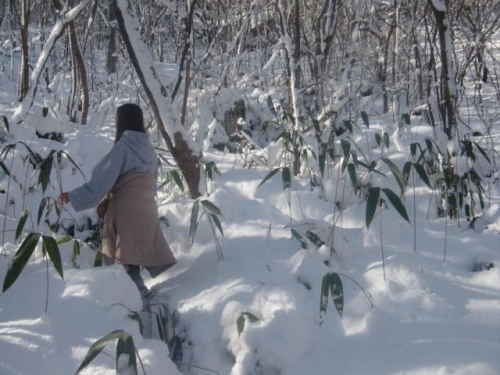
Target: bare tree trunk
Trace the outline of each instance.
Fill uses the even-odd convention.
[[[322,79],[327,66],[329,56],[334,36],[337,29],[339,14],[342,3],[340,0],[324,0],[323,6],[319,14],[313,19],[313,25],[315,37],[314,47],[316,58],[313,69],[313,76],[318,82]]]
[[[391,42],[396,26],[395,24],[391,23],[389,27],[387,35],[384,39],[385,44],[384,49],[384,56],[383,61],[382,74],[380,75],[381,83],[383,90],[383,112],[388,114],[389,108],[389,94],[387,88],[388,84],[387,79],[388,81],[389,59],[389,51],[393,49],[390,47]]]
[[[295,128],[294,135],[298,136],[300,116],[301,115],[298,101],[298,95],[297,93],[301,86],[301,67],[299,62],[301,57],[301,36],[300,29],[301,25],[300,18],[300,13],[299,0],[293,0],[292,23],[292,42],[293,46],[292,59],[292,64],[291,68],[294,72],[295,79],[292,81],[293,87],[291,87],[292,93],[295,98],[292,103],[294,107],[293,110],[294,114]],[[294,175],[298,175],[300,173],[301,161],[301,145],[298,139],[293,139],[296,137],[292,137],[294,158],[293,161],[293,171]]]
[[[175,116],[173,107],[166,97],[164,92],[165,88],[156,80],[152,80],[150,69],[152,69],[152,56],[150,62],[145,54],[141,56],[141,61],[139,61],[135,48],[143,48],[143,53],[148,54],[146,44],[139,45],[141,42],[139,32],[133,35],[129,32],[137,30],[128,23],[128,22],[136,17],[134,9],[135,4],[129,0],[126,11],[132,13],[128,15],[127,25],[125,22],[124,16],[117,0],[113,0],[119,28],[125,45],[132,63],[145,91],[150,104],[152,108],[157,125],[168,147],[187,183],[190,198],[194,199],[200,196],[199,185],[200,179],[199,158],[191,148],[188,142],[188,136],[189,136]],[[172,138],[165,126],[167,121],[171,121],[170,127],[173,133]],[[134,43],[130,42],[133,36]]]
[[[13,120],[17,122],[23,121],[27,115],[33,103],[39,79],[48,58],[53,48],[56,41],[63,32],[66,25],[73,21],[89,3],[91,0],[82,0],[77,6],[65,12],[61,12],[58,17],[56,23],[53,27],[51,32],[45,43],[39,58],[31,76],[29,87],[27,92],[19,107],[14,111]]]
[[[431,7],[434,13],[440,46],[441,74],[441,87],[443,104],[439,106],[443,125],[443,132],[451,139],[453,130],[456,128],[457,121],[455,112],[456,102],[456,96],[455,75],[452,58],[453,44],[453,40],[451,34],[451,27],[447,13],[448,6],[447,5],[448,1],[445,1],[445,5],[442,9],[434,5],[435,0],[428,0]]]
[[[116,50],[117,52],[116,43],[116,28],[114,24],[110,23],[109,24],[110,29],[109,34],[109,38],[107,54],[106,68],[108,74],[116,73],[117,69],[117,61]],[[108,8],[109,16],[109,20],[113,20],[116,19],[115,9],[114,5]]]
[[[0,28],[2,24],[5,16],[7,7],[6,2],[8,0],[0,0],[1,1],[0,14]]]
[[[68,107],[67,111],[72,122],[78,122],[77,115],[78,111],[81,111],[80,123],[84,126],[87,122],[88,110],[90,105],[86,66],[84,58],[78,42],[77,33],[74,20],[67,25],[69,37],[71,54],[72,68],[72,83],[70,96],[68,100]],[[58,11],[63,11],[63,6],[59,0],[53,0],[53,4]],[[73,0],[69,0],[68,4],[73,7]]]
[[[300,9],[298,0],[278,0],[277,5],[277,9],[280,21],[280,29],[283,39],[290,41],[283,43],[284,47],[288,82],[289,100],[289,110],[293,115],[293,124],[289,130],[291,136],[293,160],[292,167],[294,175],[298,175],[300,171],[301,160],[300,159],[301,154],[300,135],[300,128],[299,124],[301,113],[298,90],[300,87],[300,76],[301,72],[299,60],[300,60]],[[289,31],[291,29],[291,36]]]
[[[20,10],[16,6],[16,2],[12,3],[14,10],[17,14],[18,21],[20,29],[21,45],[21,65],[20,69],[19,92],[19,100],[22,101],[26,95],[29,89],[29,46],[28,42],[29,38],[28,30],[29,32],[30,11],[29,9],[30,5],[29,0],[20,0]]]
[[[436,118],[433,106],[435,103],[439,112],[440,95],[439,88],[437,88],[438,76],[436,67],[435,44],[436,44],[435,39],[432,35],[430,27],[429,28],[427,17],[423,18],[425,29],[425,36],[428,49],[428,56],[425,68],[425,87],[424,87],[427,104],[427,109],[425,113],[425,116],[429,124],[434,128],[436,127]],[[436,101],[431,101],[433,94],[433,89],[435,91]]]
[[[71,22],[68,27],[70,38],[70,43],[73,56],[74,66],[77,77],[76,82],[77,84],[75,88],[74,96],[76,108],[81,110],[80,124],[85,125],[87,122],[88,110],[90,105],[86,66],[83,55],[78,42],[76,30],[74,22]]]

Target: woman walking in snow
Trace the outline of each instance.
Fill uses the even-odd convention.
[[[99,217],[104,219],[102,242],[102,253],[107,265],[118,263],[123,264],[128,274],[137,285],[144,298],[150,293],[140,274],[140,266],[145,267],[153,278],[176,263],[175,258],[162,233],[158,218],[158,211],[155,198],[156,192],[157,168],[156,155],[145,130],[142,109],[137,105],[129,103],[118,107],[116,114],[116,133],[114,146],[93,169],[90,181],[71,191],[60,193],[59,200],[64,203],[71,203],[76,212],[96,206]]]

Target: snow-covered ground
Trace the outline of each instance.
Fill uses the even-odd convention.
[[[244,169],[241,156],[208,149],[204,158],[214,161],[221,173],[209,182],[205,197],[222,211],[223,237],[215,230],[224,260],[219,260],[215,238],[206,215],[201,218],[191,248],[189,236],[192,201],[183,196],[173,182],[163,187],[157,198],[165,234],[178,260],[177,265],[153,280],[144,272],[147,285],[168,297],[170,309],[177,313],[184,354],[178,371],[169,357],[168,346],[160,340],[142,338],[137,321],[129,317],[131,311],[140,311],[142,306],[138,291],[121,266],[93,267],[95,252],[84,244],[75,262],[72,241],[59,245],[63,263],[64,280],[43,256],[41,243],[13,285],[0,296],[0,373],[6,375],[63,375],[75,373],[93,343],[116,329],[130,333],[138,352],[138,369],[149,375],[172,374],[277,374],[288,375],[323,374],[500,375],[500,208],[498,183],[489,179],[487,206],[474,231],[463,218],[460,222],[435,217],[435,195],[422,183],[406,191],[405,202],[411,226],[390,206],[375,217],[368,230],[365,224],[365,200],[349,195],[350,179],[325,179],[325,200],[309,180],[293,178],[289,203],[279,173],[258,187],[270,168]],[[4,162],[16,180],[3,176],[0,183],[5,192],[1,206],[3,224],[0,264],[0,275],[3,279],[25,233],[16,242],[15,233],[23,207],[32,209],[24,231],[50,234],[42,219],[37,225],[37,211],[43,196],[56,198],[61,188],[66,191],[84,182],[84,177],[66,157],[62,164],[60,184],[54,171],[45,194],[36,183],[38,177],[21,157],[27,155],[26,146],[18,144],[14,159],[9,154]],[[85,175],[112,145],[113,135],[112,116],[94,115],[85,127],[35,115],[42,112],[37,106],[24,124],[12,124],[3,146],[20,141],[44,157],[52,150],[67,152]],[[319,320],[323,277],[331,272],[338,274],[343,284],[344,304],[341,318],[329,294],[326,311]],[[80,373],[84,374],[115,374],[115,340]],[[391,140],[391,145],[385,153],[401,166],[406,156],[395,149],[406,147],[420,134],[432,133],[422,124],[410,133]],[[291,225],[300,233],[313,231],[335,250],[306,241],[307,249],[291,236]],[[65,143],[36,138],[33,127],[62,127]],[[62,213],[61,224],[86,223],[86,217],[97,218],[92,210],[77,214],[67,205]],[[392,176],[376,177],[372,182],[399,191]],[[341,213],[334,203],[343,193],[345,208]],[[476,271],[477,264],[493,265],[491,269]],[[372,146],[368,152],[377,159],[380,150]],[[381,249],[385,259],[385,280]]]

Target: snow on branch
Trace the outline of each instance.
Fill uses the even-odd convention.
[[[30,78],[30,85],[25,97],[15,111],[13,115],[13,122],[22,122],[26,117],[33,103],[39,78],[58,37],[62,34],[66,25],[74,20],[90,2],[92,0],[84,0],[73,8],[66,12],[62,11],[59,18],[53,28],[43,48]]]
[[[140,69],[136,70],[139,77],[143,83],[144,89],[147,93],[149,98],[155,102],[162,123],[172,142],[175,142],[175,134],[178,133],[182,135],[183,140],[187,142],[192,150],[198,150],[199,146],[194,144],[184,127],[179,120],[180,116],[177,114],[173,105],[170,101],[170,96],[166,96],[166,90],[159,78],[160,76],[152,55],[147,46],[143,41],[140,34],[140,30],[139,17],[136,15],[133,1],[129,0],[117,0],[116,4],[123,18],[123,25],[129,40],[131,49],[129,53],[133,59],[135,59]]]

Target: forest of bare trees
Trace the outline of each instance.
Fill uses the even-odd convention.
[[[483,102],[482,94],[483,84],[488,82],[500,103],[500,84],[497,40],[500,27],[500,0],[364,0],[352,1],[330,0],[69,0],[0,0],[1,72],[15,83],[18,100],[14,120],[23,121],[37,97],[52,98],[51,108],[66,114],[70,121],[84,125],[104,100],[119,93],[123,82],[136,81],[135,98],[146,102],[152,110],[156,124],[187,182],[191,198],[201,195],[198,187],[201,152],[193,147],[189,129],[196,108],[195,92],[203,92],[214,100],[226,89],[240,90],[247,113],[253,104],[244,98],[256,88],[266,95],[263,101],[275,119],[254,119],[247,126],[248,133],[261,130],[271,120],[285,128],[293,174],[300,174],[304,156],[303,141],[310,127],[314,127],[325,154],[333,138],[350,122],[355,123],[364,109],[370,115],[391,114],[397,125],[403,116],[417,115],[450,138],[454,137],[458,123],[469,123],[456,109],[464,102],[473,103],[486,128],[490,129],[494,121]],[[379,104],[365,109],[366,97]],[[165,74],[173,67],[176,74]]]

